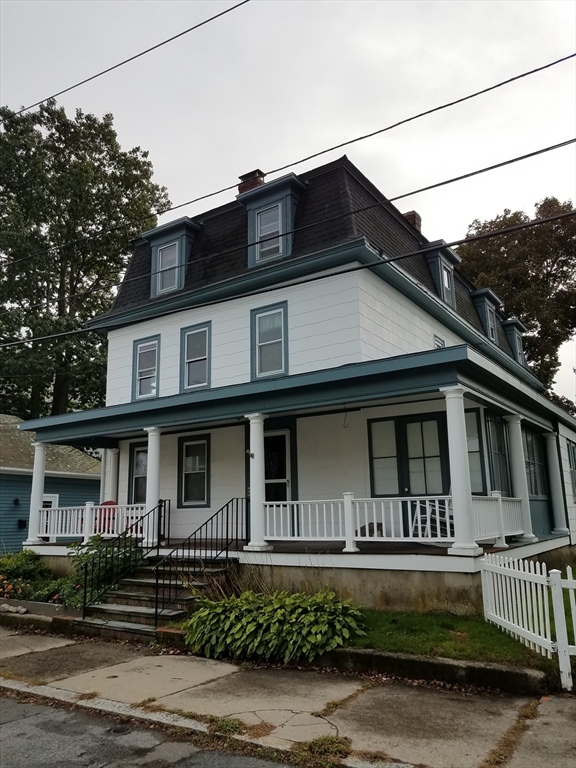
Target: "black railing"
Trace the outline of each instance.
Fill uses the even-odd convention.
[[[208,562],[228,563],[229,553],[247,542],[248,524],[248,501],[244,498],[233,498],[187,538],[160,561],[154,568],[156,585],[155,614],[156,626],[162,612],[175,602],[185,588],[185,582],[191,581],[197,572],[202,570]]]
[[[156,549],[158,555],[160,547],[169,538],[170,528],[170,500],[160,500],[156,508],[139,517],[118,536],[107,543],[82,565],[84,573],[84,588],[82,617],[85,618],[87,607],[98,600],[123,577],[131,571]]]

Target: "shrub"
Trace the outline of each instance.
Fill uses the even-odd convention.
[[[23,550],[16,553],[10,553],[0,558],[0,573],[9,581],[16,579],[20,579],[26,582],[30,582],[50,577],[50,572],[38,554],[30,550]]]
[[[364,634],[361,611],[349,602],[338,600],[333,592],[325,590],[312,595],[294,594],[278,591],[269,596],[248,591],[239,596],[219,601],[199,599],[199,609],[186,623],[186,642],[196,651],[213,658],[228,657],[239,659],[262,659],[286,662],[304,658],[310,661],[316,656],[334,649],[355,637]]]
[[[64,577],[43,582],[32,595],[30,599],[41,602],[46,602],[65,605],[75,607],[81,607],[83,598],[83,592],[81,586],[76,578],[72,577]]]
[[[94,583],[94,587],[104,586],[116,576],[121,574],[131,566],[139,562],[142,556],[141,542],[135,543],[134,539],[129,540],[125,533],[120,535],[120,546],[109,546],[111,541],[98,534],[91,537],[88,542],[69,545],[72,554],[72,564],[74,568],[75,578],[83,583],[84,575],[83,566],[96,555],[101,555],[96,574],[90,568],[88,575],[89,580],[97,579],[98,583]],[[125,539],[125,546],[121,545]]]

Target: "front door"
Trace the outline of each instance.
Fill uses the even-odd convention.
[[[278,502],[290,500],[289,453],[289,432],[284,432],[265,434],[264,442],[265,446],[265,500],[271,502]]]

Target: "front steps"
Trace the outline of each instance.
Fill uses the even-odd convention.
[[[122,579],[104,595],[99,603],[86,606],[86,618],[75,621],[81,632],[111,637],[133,639],[136,635],[148,641],[154,640],[156,635],[156,611],[155,607],[156,585],[154,566],[163,559],[155,556],[135,568],[133,572]],[[170,571],[161,572],[164,594],[177,597],[158,615],[158,627],[186,619],[196,608],[198,595],[193,594],[191,590],[201,594],[206,590],[210,582],[227,580],[230,568],[238,566],[235,560],[212,561],[208,564],[193,559],[179,562],[178,577],[169,579]],[[185,573],[186,587],[181,581]]]

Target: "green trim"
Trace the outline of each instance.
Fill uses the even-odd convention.
[[[144,401],[153,400],[159,398],[160,376],[160,348],[161,338],[160,334],[133,340],[132,373],[132,386],[131,390],[132,396],[132,401],[140,403]],[[146,344],[156,342],[156,370],[155,377],[156,389],[155,394],[138,396],[137,391],[137,387],[138,349],[140,345]]]
[[[180,372],[179,376],[180,384],[180,392],[193,392],[202,389],[210,388],[211,384],[211,354],[212,346],[211,339],[212,335],[211,331],[212,327],[211,321],[182,328],[180,332],[180,364],[179,362]],[[206,329],[206,383],[187,387],[186,382],[187,378],[186,373],[186,337],[188,333],[201,331]]]
[[[210,507],[211,485],[211,476],[210,472],[211,464],[211,436],[208,432],[200,435],[194,434],[179,437],[178,442],[178,466],[177,489],[177,507],[184,509],[197,509]],[[183,496],[184,470],[184,445],[193,443],[206,443],[206,469],[205,473],[206,477],[205,481],[206,497],[204,502],[185,502]]]
[[[288,325],[288,305],[287,301],[283,301],[272,304],[252,309],[250,313],[250,357],[251,381],[287,376],[289,372]],[[282,321],[283,367],[282,371],[277,371],[269,373],[258,373],[257,367],[258,351],[256,338],[258,317],[263,314],[272,313],[278,311],[282,311]]]

